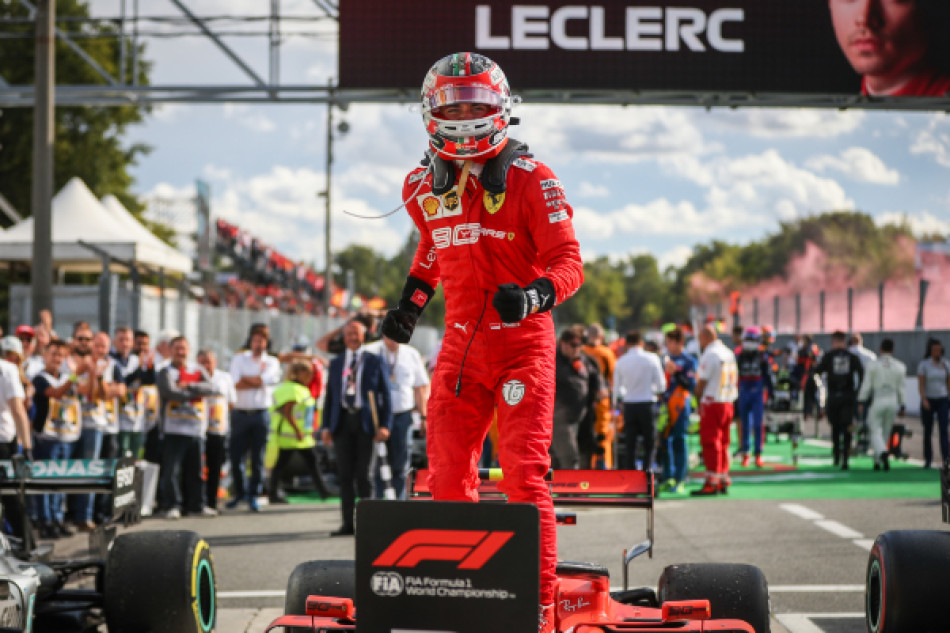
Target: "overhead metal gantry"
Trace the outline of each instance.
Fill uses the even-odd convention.
[[[66,17],[57,21],[56,37],[89,65],[103,82],[95,85],[57,85],[55,89],[56,106],[99,106],[148,105],[167,103],[315,103],[342,102],[405,103],[417,100],[417,89],[340,89],[331,84],[283,83],[280,76],[281,45],[288,37],[305,36],[338,40],[338,0],[313,0],[313,14],[289,14],[282,12],[281,0],[269,0],[269,12],[265,15],[232,15],[202,16],[195,13],[187,0],[167,0],[179,13],[172,15],[144,15],[139,10],[140,0],[117,0],[119,12],[117,16],[80,19]],[[950,99],[890,98],[883,100],[857,95],[807,95],[674,91],[562,90],[517,90],[526,103],[696,106],[710,108],[767,107],[799,107],[919,110],[950,110]],[[206,39],[249,80],[246,84],[200,85],[141,85],[136,82],[140,65],[138,53],[141,44],[150,38],[199,37]],[[76,27],[84,23],[113,24],[112,34],[120,41],[117,65],[130,80],[112,76],[84,51],[77,41],[90,34]],[[263,77],[253,68],[265,66],[261,60],[246,60],[226,40],[236,37],[265,37],[268,43],[267,78]],[[34,87],[30,85],[11,85],[0,75],[0,108],[33,107]],[[28,10],[28,22],[35,17],[35,0],[15,0]],[[105,35],[98,29],[95,37]]]
[[[79,18],[67,16],[57,19],[54,38],[63,43],[101,78],[102,83],[86,85],[56,85],[56,106],[93,105],[99,106],[167,103],[282,102],[325,102],[332,99],[333,85],[289,85],[281,83],[280,72],[281,45],[288,37],[309,36],[336,40],[338,36],[338,12],[336,0],[313,0],[314,14],[283,14],[280,0],[269,0],[270,12],[266,15],[229,15],[201,16],[195,13],[186,0],[167,0],[180,13],[175,15],[144,15],[139,10],[140,0],[117,0],[118,16]],[[150,38],[201,37],[206,39],[249,80],[249,84],[229,85],[142,85],[137,82],[141,63],[138,56],[141,44]],[[119,43],[116,67],[120,69],[119,78],[110,74],[76,42],[84,38],[118,38]],[[246,59],[225,40],[236,37],[262,37],[268,40],[267,78],[262,77]],[[32,85],[12,85],[0,75],[0,107],[33,107],[35,93]],[[14,0],[27,10],[27,18],[2,20],[0,24],[33,23],[37,13],[35,0]],[[0,33],[0,37],[33,38],[32,32],[16,33]],[[110,24],[110,29],[82,29],[90,24]],[[246,28],[266,21],[266,30]],[[308,31],[287,27],[287,23],[307,27]],[[370,95],[353,95],[361,100]]]

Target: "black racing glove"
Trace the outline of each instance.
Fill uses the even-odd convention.
[[[556,297],[553,285],[548,278],[540,277],[523,288],[513,283],[500,284],[491,304],[499,314],[500,318],[506,323],[517,323],[531,314],[548,311],[554,306]]]
[[[435,290],[425,282],[413,276],[408,276],[401,297],[396,307],[388,312],[381,324],[380,329],[382,334],[399,343],[408,343],[412,335],[415,326],[424,309],[434,294]]]

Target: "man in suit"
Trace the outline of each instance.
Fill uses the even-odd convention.
[[[331,536],[355,535],[354,514],[356,494],[361,498],[371,498],[375,443],[388,440],[392,421],[392,414],[389,382],[380,357],[366,351],[362,348],[366,332],[366,326],[355,320],[345,324],[343,331],[345,351],[336,356],[330,363],[323,413],[322,441],[328,446],[333,446],[336,454],[343,523],[338,530],[331,532]],[[370,401],[375,398],[379,426],[374,422]]]

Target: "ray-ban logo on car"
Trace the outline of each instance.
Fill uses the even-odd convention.
[[[513,536],[514,532],[508,531],[418,529],[417,529],[404,532],[374,560],[373,566],[382,567],[404,567],[411,568],[426,560],[456,561],[458,569],[481,569],[488,560]]]

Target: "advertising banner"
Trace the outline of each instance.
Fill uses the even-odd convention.
[[[416,91],[432,62],[452,52],[473,51],[487,55],[503,66],[513,90],[597,90],[710,93],[770,93],[786,95],[837,95],[950,96],[950,3],[945,0],[602,0],[589,4],[574,1],[459,0],[437,3],[426,0],[406,0],[396,3],[373,0],[349,0],[340,3],[340,87],[345,88],[403,88]]]

